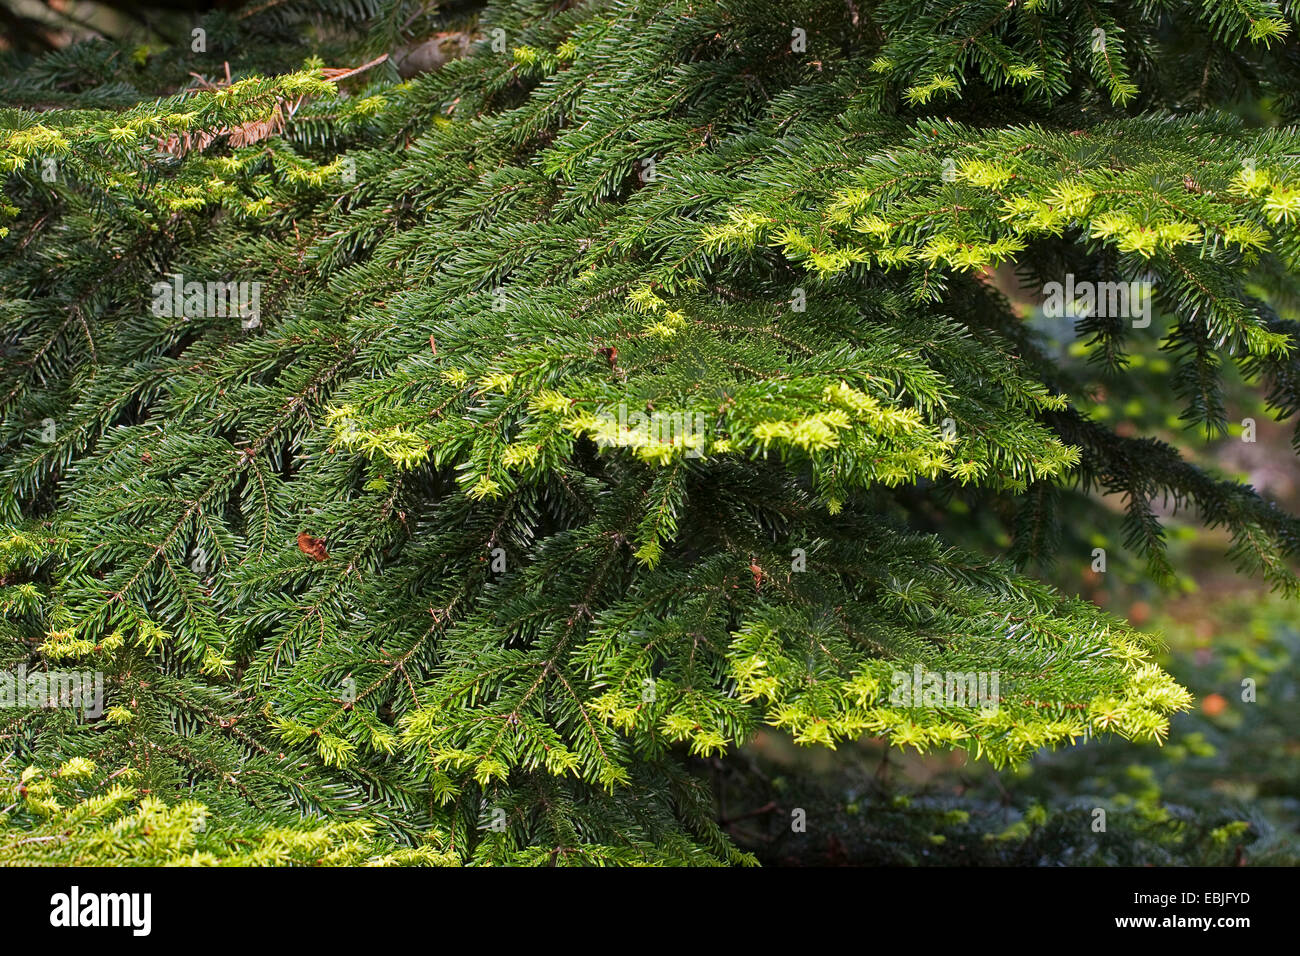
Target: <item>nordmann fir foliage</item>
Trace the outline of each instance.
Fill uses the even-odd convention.
[[[1285,419],[1300,407],[1294,324],[1268,305],[1295,296],[1300,213],[1294,9],[1266,3],[734,2],[492,3],[455,22],[474,39],[468,55],[402,81],[391,59],[352,74],[420,12],[414,3],[382,3],[364,23],[321,10],[327,30],[273,7],[208,17],[213,55],[91,42],[42,56],[7,54],[0,133],[4,218],[0,247],[0,600],[3,667],[103,671],[107,712],[91,721],[68,709],[0,711],[8,794],[0,862],[741,863],[689,758],[727,753],[763,723],[823,747],[869,734],[915,749],[964,748],[1001,765],[1105,733],[1158,742],[1190,696],[1150,661],[1147,636],[1029,576],[1082,496],[1099,490],[1123,496],[1129,551],[1168,578],[1158,506],[1163,499],[1230,530],[1238,565],[1293,594],[1298,522],[1246,488],[1191,467],[1167,444],[1115,433],[1091,416],[1088,389],[1054,362],[990,279],[990,267],[1012,263],[1031,288],[1071,275],[1149,283],[1187,422],[1223,430],[1220,366],[1237,362]],[[892,674],[914,667],[1001,675],[997,710],[892,705]],[[944,512],[955,495],[1013,515],[1011,554],[959,549],[909,521],[919,510]],[[156,283],[261,283],[257,323],[180,301],[160,310]],[[1122,375],[1129,321],[1082,317],[1101,372]],[[1267,100],[1283,125],[1265,131],[1228,110],[1246,97]],[[120,837],[160,820],[147,849]]]

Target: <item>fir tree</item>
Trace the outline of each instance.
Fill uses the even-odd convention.
[[[98,717],[68,707],[0,710],[9,788],[0,862],[742,863],[692,758],[726,756],[764,723],[809,746],[879,735],[906,749],[963,748],[1000,766],[1107,733],[1157,743],[1191,696],[1152,662],[1149,637],[1042,580],[1045,565],[1138,558],[1158,582],[1173,578],[1158,510],[1163,501],[1230,531],[1236,563],[1292,595],[1300,524],[1249,488],[1192,466],[1171,445],[1115,431],[1097,418],[1087,375],[1045,348],[992,278],[1004,266],[1076,318],[1096,376],[1123,378],[1131,343],[1158,335],[1172,363],[1166,386],[1189,427],[1222,434],[1231,424],[1220,381],[1229,362],[1260,387],[1279,421],[1300,409],[1294,322],[1274,311],[1295,300],[1300,207],[1293,10],[1264,2],[832,2],[504,3],[438,13],[410,1],[261,4],[159,23],[163,36],[98,38],[48,52],[19,43],[0,57],[0,358],[0,662],[6,672],[102,672],[106,710]],[[931,675],[997,675],[986,707],[928,695]],[[1105,521],[1098,493],[1123,496],[1123,541],[1091,554],[1086,530]],[[1267,102],[1268,120],[1237,115],[1240,102]],[[157,819],[147,847],[121,837]]]

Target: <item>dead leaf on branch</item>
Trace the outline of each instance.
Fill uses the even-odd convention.
[[[159,140],[159,149],[180,159],[191,151],[202,151],[219,138],[225,137],[230,147],[237,148],[252,145],[283,132],[289,122],[307,98],[298,96],[292,103],[284,98],[278,98],[271,116],[265,119],[251,120],[240,125],[190,134],[175,134]],[[361,73],[387,60],[389,54],[385,54],[356,68],[338,67],[326,67],[320,71],[326,80],[336,83]],[[190,73],[198,80],[195,89],[216,90],[232,85],[228,61],[225,65],[225,80],[214,82],[196,73]]]
[[[324,540],[313,536],[305,531],[300,531],[297,536],[297,543],[300,550],[309,557],[318,562],[327,560],[329,556]]]

